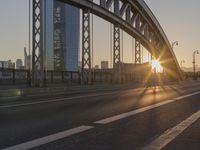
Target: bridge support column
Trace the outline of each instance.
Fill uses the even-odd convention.
[[[136,39],[135,40],[135,64],[141,64],[141,48],[140,41]]]
[[[40,87],[44,85],[44,71],[43,54],[43,33],[42,26],[43,12],[42,14],[43,6],[43,0],[33,0],[33,29],[32,33],[33,37],[32,42],[32,86],[35,87],[40,86]]]
[[[82,19],[82,75],[81,80],[82,84],[91,84],[91,74],[92,76],[91,67],[91,50],[90,39],[91,41],[90,32],[90,11],[88,10],[84,10],[83,8]]]
[[[115,82],[116,82],[120,83],[121,81],[121,67],[120,60],[121,62],[120,57],[120,26],[118,25],[114,25],[113,38],[113,60],[114,76]]]

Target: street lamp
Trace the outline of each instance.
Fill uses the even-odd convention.
[[[196,76],[196,69],[195,66],[196,68],[195,62],[196,64],[195,59],[195,54],[199,54],[199,51],[197,50],[196,49],[193,53],[193,62],[194,76],[195,81],[197,79]]]
[[[178,46],[178,41],[174,41],[173,43],[172,41],[172,48],[173,50],[174,46]]]
[[[183,67],[183,63],[185,63],[185,60],[181,60],[180,65],[181,69]]]

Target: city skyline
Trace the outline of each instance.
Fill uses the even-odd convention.
[[[200,2],[196,0],[192,3],[185,0],[180,2],[180,0],[172,1],[173,0],[163,2],[158,0],[146,0],[147,3],[160,23],[164,30],[170,42],[175,41],[175,40],[179,41],[179,46],[174,47],[174,51],[179,63],[182,59],[186,61],[182,66],[188,67],[192,67],[192,54],[193,50],[200,49],[200,46],[198,42],[200,40],[198,36],[200,32],[197,27],[200,26],[200,20],[194,18],[200,18],[199,11],[197,7]],[[26,0],[8,0],[2,0],[0,7],[1,12],[0,17],[4,19],[1,23],[2,27],[0,30],[1,35],[0,38],[0,50],[1,54],[0,59],[3,60],[15,60],[19,58],[23,58],[23,50],[24,46],[28,47],[28,1]],[[94,65],[100,65],[101,60],[111,61],[110,59],[111,55],[110,50],[110,23],[98,18],[99,17],[94,16],[94,47]],[[130,54],[132,50],[132,38],[124,32],[123,35],[123,52],[124,59],[121,59],[125,62],[132,62],[132,58]],[[200,64],[200,56],[197,56],[197,64]],[[110,53],[106,56],[102,56],[105,52]],[[185,8],[187,5],[188,13],[185,12]],[[15,12],[9,10],[11,10],[18,10]],[[189,26],[192,25],[192,27]]]

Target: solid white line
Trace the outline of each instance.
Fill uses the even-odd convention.
[[[159,150],[163,148],[173,140],[187,128],[190,126],[200,118],[200,111],[198,111],[182,122],[180,123],[176,126],[168,130],[163,134],[152,142],[147,146],[141,149],[142,150]]]
[[[80,126],[72,129],[71,129],[61,132],[54,134],[41,138],[31,141],[24,143],[18,145],[3,149],[4,150],[25,150],[40,146],[57,140],[68,137],[69,136],[91,129],[95,127],[89,126]]]
[[[121,119],[126,118],[130,116],[131,116],[144,112],[148,110],[150,110],[154,108],[156,108],[160,106],[165,105],[169,103],[171,103],[184,98],[190,97],[195,95],[200,94],[200,91],[193,93],[178,97],[171,100],[169,100],[155,104],[145,107],[138,109],[128,112],[114,116],[104,119],[94,122],[94,123],[101,124],[107,124]]]
[[[34,105],[47,103],[56,102],[64,101],[68,100],[77,99],[89,97],[93,97],[102,96],[115,94],[121,92],[126,92],[130,90],[137,91],[142,88],[137,88],[139,89],[133,89],[125,90],[110,92],[109,91],[104,93],[94,94],[85,95],[81,96],[78,96],[66,98],[62,98],[51,100],[46,100],[34,102],[26,103],[17,104],[5,105],[0,106],[0,108],[7,108],[18,107],[25,106]]]
[[[78,96],[66,98],[63,98],[51,100],[47,100],[35,102],[25,103],[20,104],[16,104],[10,105],[0,106],[0,108],[8,108],[17,107],[24,106],[33,105],[46,103],[55,102],[63,101],[68,100],[77,99],[89,97],[95,97],[100,96],[109,95],[117,93],[120,93],[118,92],[107,92],[109,93],[94,94],[86,95],[82,96]]]
[[[196,92],[182,96],[175,98],[173,99],[178,100],[183,99],[189,97],[199,94],[200,94],[200,91],[199,91],[197,92]]]

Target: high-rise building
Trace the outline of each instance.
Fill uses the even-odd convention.
[[[109,62],[107,61],[101,61],[101,69],[108,69],[108,66]]]
[[[45,68],[48,70],[58,70],[77,71],[78,69],[78,57],[79,53],[80,25],[80,13],[79,9],[74,7],[67,4],[62,3],[55,0],[45,0],[44,3],[44,20],[43,25],[44,37],[45,41],[44,42],[45,56],[46,56],[44,61],[45,63]]]
[[[17,59],[16,62],[16,69],[21,69],[23,67],[23,63],[22,59]]]
[[[43,20],[43,24],[42,22],[43,28],[43,32],[44,40],[43,38],[44,54],[44,66],[45,70],[54,70],[54,3],[57,1],[55,0],[45,0],[41,2],[45,3],[43,5],[43,15],[44,13]]]
[[[31,55],[29,54],[27,54],[26,50],[26,46],[24,49],[24,68],[28,70],[29,69],[31,69],[32,59]]]

